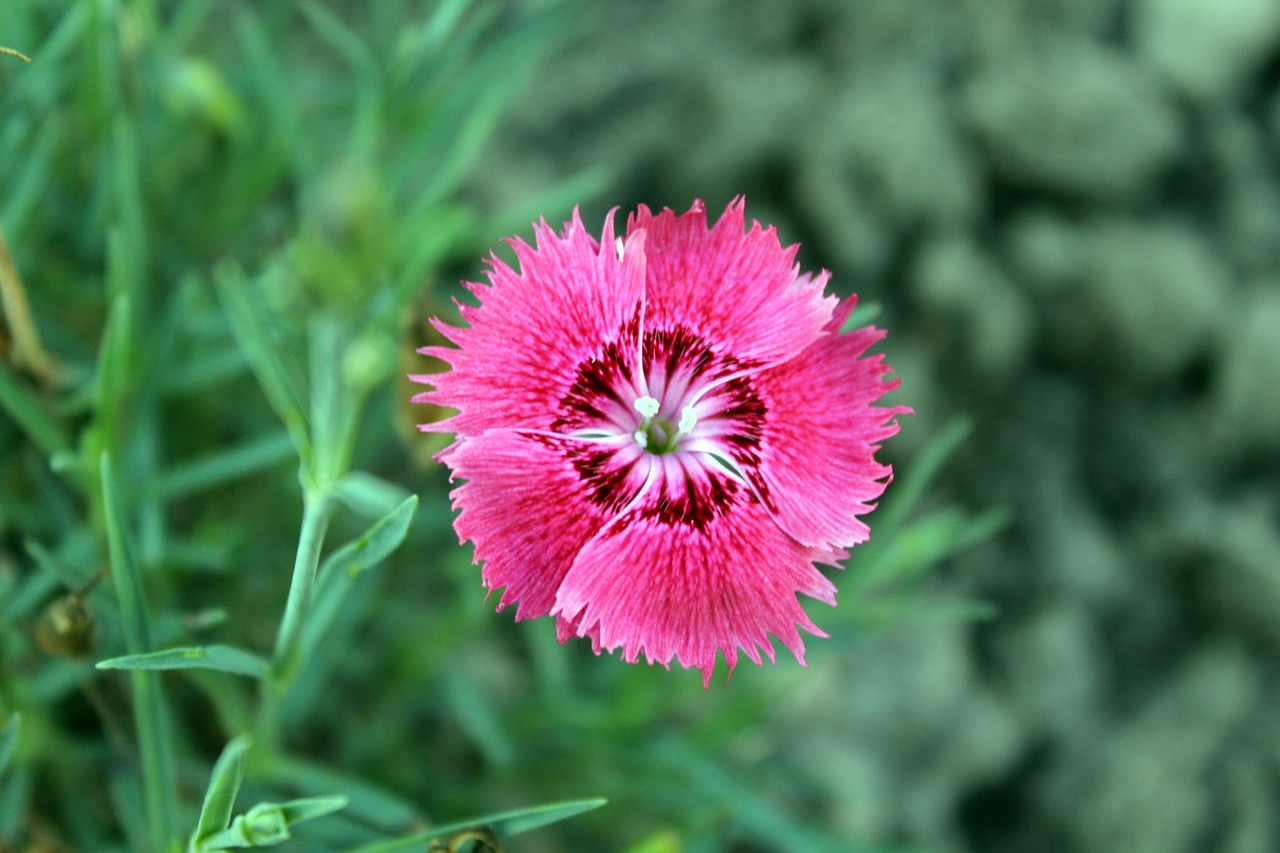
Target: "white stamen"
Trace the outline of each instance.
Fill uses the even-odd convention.
[[[621,236],[617,236],[615,239],[615,243],[618,259],[622,261],[624,254],[624,242]]]
[[[634,407],[647,419],[651,418],[657,415],[661,407],[660,403],[655,398],[648,396],[637,398],[634,403]]]
[[[678,432],[681,434],[687,434],[692,431],[697,422],[697,417],[693,406],[686,406],[682,409],[681,418],[678,424]]]
[[[648,442],[648,434],[642,430],[637,430],[634,434],[634,439],[639,446],[643,448],[647,448]]]

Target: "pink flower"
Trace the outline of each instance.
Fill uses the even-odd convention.
[[[516,603],[516,620],[552,614],[562,642],[572,635],[591,638],[596,651],[621,648],[624,658],[699,668],[708,684],[720,651],[732,672],[740,648],[753,663],[774,655],[771,633],[803,663],[804,645],[798,629],[825,636],[802,610],[797,592],[835,605],[835,588],[814,563],[834,565],[870,533],[860,516],[872,511],[892,472],[873,458],[880,442],[898,431],[894,416],[911,410],[873,404],[896,385],[880,355],[863,356],[885,333],[872,327],[839,334],[856,301],[823,295],[830,273],[802,274],[773,228],[744,230],[744,203],[739,197],[712,228],[700,200],[684,215],[639,208],[616,241],[611,212],[599,241],[588,234],[576,212],[559,236],[544,222],[535,226],[536,248],[512,238],[519,272],[491,256],[488,284],[468,284],[480,305],[459,305],[465,328],[432,322],[456,347],[425,347],[419,352],[448,362],[448,372],[410,377],[435,387],[413,399],[458,410],[452,418],[419,429],[457,434],[455,442],[438,456],[465,484],[452,491],[460,540],[473,542],[486,588],[502,590],[498,609]]]

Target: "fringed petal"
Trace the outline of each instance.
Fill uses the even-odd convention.
[[[830,319],[837,300],[822,293],[830,274],[825,272],[815,277],[801,274],[795,262],[797,246],[781,247],[775,227],[764,228],[756,221],[745,234],[744,200],[740,197],[731,202],[717,223],[708,230],[706,208],[700,200],[683,216],[666,209],[654,216],[644,205],[628,220],[627,234],[646,232],[646,329],[687,328],[711,342],[713,346],[745,363],[770,364],[790,357],[817,339]]]
[[[761,653],[774,660],[773,635],[804,664],[804,644],[798,629],[825,637],[804,612],[796,597],[799,592],[834,605],[834,585],[812,565],[820,553],[801,545],[781,531],[759,504],[745,499],[703,529],[652,517],[638,508],[621,517],[583,548],[556,596],[553,613],[559,618],[562,632],[591,638],[598,650],[622,649],[623,660],[635,662],[641,654],[650,662],[667,666],[675,658],[683,667],[701,669],[705,686],[709,685],[718,652],[722,652],[731,673],[740,648],[753,663],[761,664]]]
[[[467,326],[455,327],[436,321],[436,328],[457,347],[425,347],[419,352],[447,363],[447,371],[411,377],[434,388],[413,397],[414,402],[454,408],[459,414],[430,429],[472,436],[491,428],[550,428],[560,402],[574,381],[575,369],[621,335],[624,327],[640,310],[645,278],[644,234],[629,236],[621,259],[613,237],[612,213],[608,216],[601,241],[589,236],[576,213],[559,236],[544,222],[535,227],[536,248],[516,238],[510,241],[519,262],[518,272],[495,257],[490,259],[489,284],[470,285],[480,305],[460,305],[460,313]]]
[[[606,520],[600,507],[589,499],[589,490],[569,461],[569,441],[510,430],[495,430],[461,440],[441,456],[456,477],[469,481],[451,491],[455,509],[461,510],[454,525],[460,541],[474,543],[476,561],[484,561],[482,579],[489,590],[502,589],[498,610],[517,602],[516,620],[541,616],[551,612],[557,589],[583,546],[602,528]]]
[[[911,412],[906,406],[880,407],[873,404],[884,394],[898,387],[898,380],[886,381],[890,368],[880,355],[862,357],[866,350],[885,335],[882,331],[868,326],[843,335],[832,334],[822,338],[790,360],[756,374],[752,381],[768,411],[761,441],[761,471],[769,491],[779,526],[800,542],[817,548],[840,549],[868,540],[869,528],[860,517],[870,512],[893,474],[890,466],[877,462],[874,456],[881,442],[899,431],[895,416]]]

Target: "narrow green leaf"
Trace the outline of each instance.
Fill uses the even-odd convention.
[[[337,320],[330,317],[316,317],[309,327],[309,358],[311,401],[311,444],[312,452],[310,470],[313,482],[325,492],[335,488],[348,467],[354,438],[354,418],[359,407],[348,392],[341,378],[342,339]]]
[[[471,211],[455,206],[440,206],[427,208],[407,220],[407,226],[398,233],[393,255],[400,259],[400,267],[396,274],[394,289],[396,304],[405,305],[413,294],[421,287],[421,283],[431,270],[437,267],[447,255],[474,233],[476,226],[475,217]],[[516,231],[538,217],[536,213],[509,230]]]
[[[147,808],[145,799],[137,773],[115,773],[108,776],[108,790],[113,814],[117,817],[123,836],[123,849],[131,851],[148,851],[154,848],[155,842],[148,839]],[[161,849],[168,853],[168,847]]]
[[[919,575],[942,559],[965,550],[993,535],[1007,525],[1011,516],[1007,510],[996,508],[972,516],[954,508],[936,511],[897,530],[892,536],[873,542],[864,558],[852,566],[851,589],[865,590],[889,582],[896,582]]]
[[[18,836],[27,823],[35,788],[33,767],[24,763],[11,768],[0,787],[0,838],[13,838]]]
[[[450,196],[466,176],[506,106],[528,79],[528,72],[540,55],[551,48],[567,30],[570,12],[564,5],[527,16],[519,25],[504,28],[501,34],[486,40],[477,61],[469,63],[460,80],[449,89],[439,111],[410,140],[409,151],[431,152],[426,181],[409,207],[408,219],[412,219]]]
[[[415,806],[399,796],[364,779],[335,771],[323,766],[288,756],[282,756],[270,763],[269,770],[276,783],[304,793],[320,796],[325,792],[340,790],[350,797],[348,814],[353,818],[385,832],[401,832],[424,823],[423,816]]]
[[[515,750],[503,728],[497,714],[476,685],[463,671],[449,672],[445,677],[444,688],[444,698],[453,712],[454,717],[488,762],[499,768],[506,768],[513,764],[515,759]]]
[[[160,377],[160,390],[165,394],[190,393],[222,383],[249,370],[249,365],[243,352],[237,346],[228,349],[197,357],[166,370]]]
[[[48,37],[32,55],[33,61],[47,67],[62,67],[63,63],[83,44],[83,31],[87,22],[88,7],[80,4],[73,4],[60,19]]]
[[[305,821],[310,820],[330,814],[344,808],[349,804],[350,800],[346,795],[328,795],[322,796],[303,798],[292,800],[279,805],[289,826]]]
[[[404,541],[419,500],[416,495],[407,498],[398,506],[368,529],[362,536],[333,552],[321,565],[313,593],[311,612],[302,633],[302,656],[309,657],[333,622],[350,588],[360,573],[377,565],[387,558]]]
[[[607,800],[599,798],[549,804],[488,815],[432,828],[394,839],[377,842],[352,849],[349,853],[415,853],[431,842],[470,828],[482,826],[489,826],[502,838],[507,838],[567,819],[605,805]]]
[[[842,619],[871,628],[901,625],[906,622],[916,626],[964,621],[984,621],[994,618],[1000,612],[991,602],[969,599],[943,600],[921,600],[918,596],[909,594],[885,599],[858,599],[842,605]]]
[[[135,671],[130,673],[139,745],[143,763],[143,788],[152,843],[156,850],[166,850],[175,835],[174,798],[175,778],[168,729],[158,680],[153,673]],[[121,613],[121,620],[126,646],[132,654],[140,655],[150,651],[150,631],[142,590],[141,576],[128,541],[109,454],[104,451],[100,458],[100,474],[104,523],[106,527],[111,575]]]
[[[9,161],[19,165],[13,178],[6,183],[0,222],[16,245],[21,242],[27,220],[44,192],[53,159],[56,153],[67,123],[61,113],[51,113],[44,121],[36,141],[23,140],[24,144],[16,151],[6,153],[6,159],[13,157]]]
[[[69,445],[61,425],[50,415],[37,397],[19,383],[6,362],[0,361],[0,404],[40,450],[49,456],[69,450]]]
[[[206,669],[259,678],[267,677],[271,665],[262,657],[247,650],[225,645],[211,645],[207,646],[175,648],[148,653],[124,656],[101,661],[96,664],[97,669],[144,670]]]
[[[670,738],[659,741],[654,748],[654,755],[664,764],[691,783],[697,794],[708,798],[726,811],[743,830],[762,842],[767,849],[807,851],[819,853],[872,853],[872,848],[842,842],[779,811],[776,806],[746,785],[740,777],[726,770],[684,742]]]
[[[99,353],[95,386],[95,424],[99,437],[99,448],[114,447],[119,410],[128,403],[126,396],[131,380],[132,348],[131,344],[133,320],[132,303],[126,294],[119,294],[112,301],[105,327]]]
[[[372,75],[377,66],[372,52],[356,33],[325,7],[316,2],[304,2],[299,8],[315,32],[323,39],[357,72]]]
[[[273,846],[291,838],[291,829],[295,824],[323,816],[343,808],[348,804],[348,797],[341,795],[326,796],[294,800],[281,804],[266,802],[256,804],[244,814],[236,817],[228,828],[214,833],[203,839],[196,847],[195,853],[232,848]]]
[[[423,37],[425,44],[433,50],[438,50],[455,29],[464,14],[472,4],[472,0],[443,0],[436,9],[423,31]]]
[[[171,49],[185,48],[190,41],[200,39],[209,30],[208,21],[209,16],[216,4],[216,0],[188,0],[174,8],[173,16],[168,23],[166,35]]]
[[[0,775],[3,775],[14,752],[20,732],[21,715],[15,712],[10,717],[5,727],[0,730]]]
[[[273,337],[267,323],[269,312],[253,292],[242,271],[230,264],[224,264],[215,272],[216,283],[232,332],[248,360],[269,402],[286,427],[301,457],[308,458],[310,453],[301,383],[289,369],[280,345]],[[266,273],[264,277],[279,274],[273,270]]]
[[[958,416],[951,419],[912,463],[903,467],[904,473],[894,484],[884,505],[874,517],[881,535],[890,537],[914,507],[937,472],[951,455],[968,436],[972,429],[972,423],[966,418]]]
[[[315,170],[311,164],[318,157],[317,146],[301,142],[303,123],[301,118],[300,103],[292,86],[293,78],[285,73],[278,64],[279,50],[271,35],[248,4],[237,4],[236,28],[237,36],[243,47],[258,96],[262,102],[261,119],[270,130],[269,146],[289,159],[292,173],[300,183]]]
[[[616,185],[617,179],[613,172],[605,166],[597,165],[578,172],[566,178],[547,189],[530,195],[485,218],[486,230],[501,235],[519,232],[541,216],[556,221],[569,218],[568,214],[577,205],[588,199],[599,197],[608,187]]]
[[[208,607],[183,616],[183,622],[188,631],[197,633],[225,624],[229,618],[228,610],[222,607]]]
[[[360,515],[369,518],[380,518],[391,511],[409,497],[409,492],[400,485],[362,471],[351,471],[345,475],[338,488],[335,495],[345,506]]]
[[[122,110],[115,116],[110,153],[112,168],[114,207],[122,227],[112,229],[110,235],[108,267],[108,279],[113,295],[128,294],[139,304],[145,300],[147,257],[147,233],[140,164],[142,157],[137,132],[128,110]]]
[[[860,301],[842,326],[839,332],[843,333],[864,327],[872,323],[882,312],[882,306],[878,303]]]
[[[155,482],[154,489],[156,496],[164,500],[170,500],[194,493],[204,491],[270,467],[295,457],[295,450],[291,436],[285,431],[264,436],[237,447],[221,451],[169,469]]]
[[[27,552],[45,574],[54,578],[69,589],[80,589],[93,575],[92,569],[88,569],[88,561],[77,571],[73,571],[66,561],[53,555],[46,547],[32,539],[28,539],[23,544]]]
[[[132,654],[142,654],[150,650],[151,642],[149,624],[142,592],[142,578],[129,541],[119,500],[110,456],[105,450],[100,456],[100,473],[103,512],[108,542],[110,571],[120,609],[125,645]]]
[[[251,744],[251,739],[244,734],[227,743],[214,766],[195,829],[189,844],[189,850],[194,853],[199,849],[199,842],[209,836],[226,828],[230,822],[236,796],[239,790],[244,774],[244,757]]]
[[[57,577],[45,572],[38,572],[25,575],[15,589],[4,590],[0,599],[4,602],[0,607],[0,625],[13,623],[34,614],[50,597],[58,588]]]

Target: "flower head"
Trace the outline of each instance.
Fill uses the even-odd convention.
[[[473,542],[486,587],[502,590],[498,609],[515,603],[517,619],[554,615],[560,638],[588,637],[597,651],[621,648],[623,658],[700,668],[707,684],[720,652],[732,671],[740,650],[755,663],[774,658],[771,634],[803,662],[804,646],[798,628],[823,637],[796,600],[798,592],[834,605],[835,588],[814,563],[834,565],[870,533],[860,517],[873,509],[892,472],[873,458],[879,442],[897,432],[896,415],[910,410],[873,404],[896,385],[880,355],[863,355],[885,333],[870,327],[839,333],[855,302],[823,295],[829,274],[804,275],[794,263],[796,247],[781,247],[774,228],[745,227],[743,201],[737,198],[711,228],[701,201],[684,215],[639,208],[616,240],[611,212],[597,241],[576,214],[559,235],[543,222],[535,227],[536,246],[511,239],[519,270],[491,257],[488,284],[468,284],[480,305],[459,305],[465,328],[432,321],[452,344],[419,350],[448,364],[447,372],[410,377],[434,387],[413,400],[457,409],[453,418],[419,428],[457,435],[439,457],[464,484],[452,491],[460,540]]]

